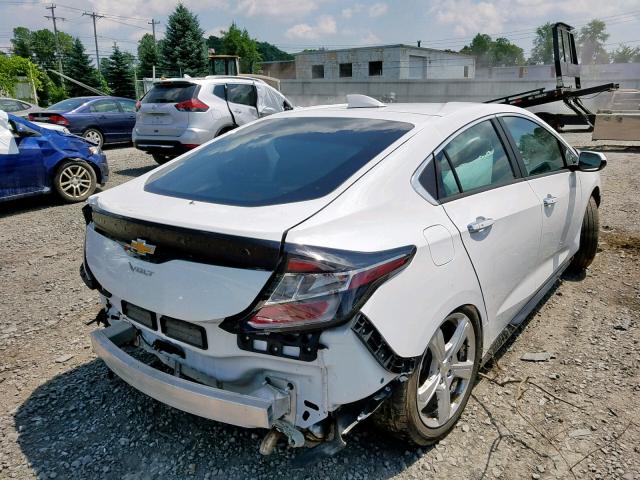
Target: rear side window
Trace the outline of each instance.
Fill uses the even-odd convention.
[[[89,105],[89,111],[97,113],[105,113],[110,112],[108,113],[121,112],[116,102],[112,100],[99,100],[94,102]]]
[[[84,98],[70,98],[54,104],[46,108],[46,110],[51,111],[57,111],[55,110],[64,111],[69,111],[74,110],[82,105],[90,99]]]
[[[121,107],[124,112],[135,112],[136,110],[135,105],[136,107],[136,102],[131,100],[119,100],[119,103]]]
[[[240,104],[249,106],[256,107],[256,92],[254,86],[249,84],[228,84],[227,89],[228,101],[232,103]]]
[[[521,117],[503,117],[502,119],[506,127],[512,136],[520,153],[528,175],[534,175],[552,172],[563,169],[565,165],[559,140],[547,130],[534,122]]]
[[[150,91],[145,95],[140,103],[178,103],[192,99],[196,91],[197,85],[188,83],[166,84],[154,85]]]
[[[466,130],[456,137],[445,147],[439,160],[441,178],[440,183],[443,188],[444,196],[448,196],[458,193],[507,183],[515,178],[512,168],[503,145],[491,122],[484,121]]]
[[[152,176],[145,187],[145,191],[193,200],[237,206],[261,206],[305,201],[326,196],[386,148],[414,127],[410,123],[381,120],[356,118],[276,118],[249,126],[219,139]]]

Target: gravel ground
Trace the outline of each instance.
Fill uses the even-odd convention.
[[[164,479],[187,478],[436,478],[604,478],[640,479],[640,377],[640,146],[612,147],[600,142],[596,147],[607,151],[610,163],[603,173],[604,189],[601,211],[601,250],[585,278],[563,278],[520,333],[485,372],[454,432],[432,449],[418,449],[402,445],[364,423],[348,437],[348,447],[337,456],[305,470],[291,470],[290,461],[296,452],[281,446],[267,459],[258,455],[258,443],[263,432],[249,431],[201,419],[165,406],[135,391],[119,379],[108,379],[106,366],[93,355],[87,335],[95,326],[84,326],[99,311],[95,294],[84,287],[78,275],[84,224],[79,205],[61,205],[50,197],[0,204],[0,478]],[[109,188],[155,167],[150,157],[128,148],[107,151],[113,175]],[[534,363],[521,361],[523,353],[552,352],[549,362]],[[593,146],[587,134],[569,134],[568,139],[576,145]]]

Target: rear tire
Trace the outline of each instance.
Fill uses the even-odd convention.
[[[160,165],[164,164],[173,159],[174,157],[162,154],[152,154],[153,159]]]
[[[69,160],[63,162],[58,168],[53,179],[54,188],[58,194],[65,202],[72,203],[80,202],[85,200],[95,192],[97,180],[93,169],[87,162],[79,160]]]
[[[594,259],[597,251],[599,234],[599,213],[597,204],[594,198],[590,197],[585,213],[582,224],[580,236],[580,246],[571,263],[569,269],[576,271],[581,271],[586,269],[590,266]]]
[[[387,400],[376,413],[373,418],[378,425],[402,440],[421,446],[433,445],[448,434],[458,420],[467,403],[475,381],[480,364],[482,348],[479,317],[472,308],[465,307],[449,315],[442,323],[430,341],[419,365],[407,381],[398,386],[392,397]],[[436,361],[438,356],[450,359],[445,362]],[[442,348],[444,344],[443,356],[435,352]],[[463,342],[456,342],[454,338],[462,338]],[[460,346],[457,350],[454,344]]]
[[[88,141],[94,145],[98,146],[98,147],[102,148],[104,144],[104,137],[102,133],[98,129],[94,128],[88,128],[83,132],[82,136]]]

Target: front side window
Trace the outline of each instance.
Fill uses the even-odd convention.
[[[386,148],[412,129],[414,125],[404,122],[359,118],[296,118],[275,118],[254,124],[223,137],[175,162],[169,167],[150,177],[145,187],[149,192],[192,200],[236,206],[261,206],[306,201],[322,197],[333,191]]]
[[[90,104],[89,108],[91,112],[100,113],[111,113],[120,111],[118,106],[115,101],[111,100],[99,100]]]
[[[22,107],[22,104],[16,101],[12,100],[4,99],[0,99],[0,110],[2,110],[9,113],[16,112],[24,109],[26,109]]]
[[[124,112],[129,112],[134,113],[136,110],[136,102],[131,100],[120,100],[119,102]]]
[[[501,117],[507,129],[511,134],[521,155],[527,174],[532,175],[542,174],[557,171],[563,169],[565,165],[559,140],[552,134],[544,128],[534,122],[521,117]]]
[[[461,133],[450,142],[435,160],[439,160],[440,174],[439,184],[445,197],[452,195],[490,186],[496,186],[507,183],[515,178],[513,171],[504,147],[495,129],[490,121],[483,121]]]
[[[227,91],[228,101],[232,103],[256,107],[257,101],[256,91],[253,85],[249,84],[227,84]]]

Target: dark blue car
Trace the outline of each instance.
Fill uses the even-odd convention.
[[[103,185],[108,181],[109,171],[105,155],[101,152],[100,147],[91,144],[82,138],[56,130],[40,127],[24,119],[4,112],[0,112],[0,201],[13,199],[55,191],[65,202],[82,202],[94,192],[97,184]]]
[[[64,126],[74,134],[81,136],[95,144],[101,147],[105,144],[131,142],[131,136],[135,123],[136,107],[136,101],[120,97],[104,96],[96,96],[92,97],[79,97],[67,99],[50,106],[47,109],[29,114],[29,121],[46,122]]]

